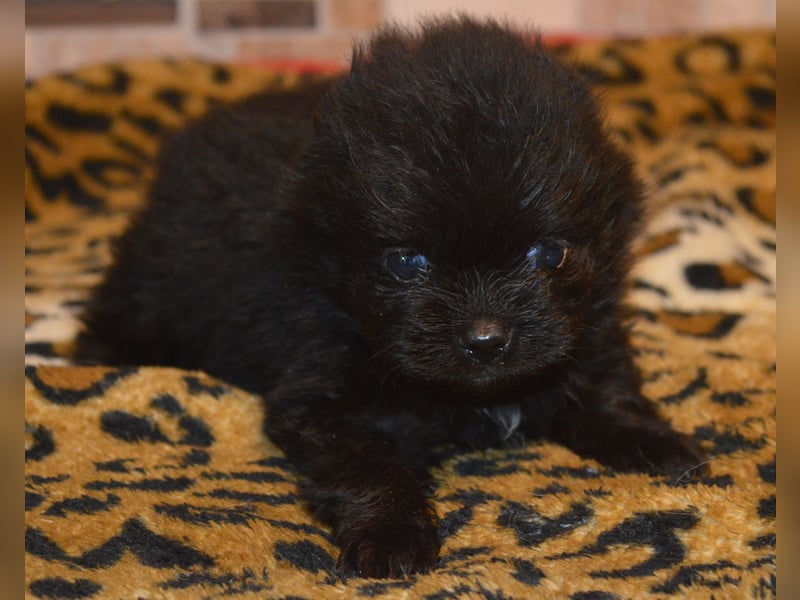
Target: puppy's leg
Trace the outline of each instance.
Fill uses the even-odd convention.
[[[661,474],[677,477],[687,474],[707,472],[703,452],[690,437],[674,430],[668,423],[660,418],[648,401],[640,397],[630,397],[623,400],[618,398],[599,402],[588,407],[572,407],[569,415],[562,417],[550,433],[549,438],[566,446],[582,456],[594,459],[618,471],[638,471],[656,475]]]
[[[547,437],[568,447],[583,456],[593,458],[615,470],[644,472],[656,475],[663,474],[676,477],[707,472],[706,459],[700,446],[688,436],[673,429],[669,423],[659,416],[653,403],[640,395],[640,374],[622,348],[616,356],[608,355],[599,369],[566,394],[566,402],[552,423]]]
[[[436,516],[426,496],[432,486],[425,459],[419,451],[401,447],[384,431],[378,431],[372,418],[361,416],[347,416],[330,409],[293,408],[298,404],[293,400],[291,408],[271,406],[265,424],[265,431],[285,452],[306,478],[302,490],[304,498],[316,516],[332,526],[335,540],[341,551],[338,567],[345,571],[354,571],[364,577],[398,577],[431,569],[438,560],[439,544]]]

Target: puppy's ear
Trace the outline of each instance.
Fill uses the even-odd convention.
[[[358,44],[354,46],[350,66],[350,77],[354,77],[361,73],[366,65],[370,64],[373,60],[369,47],[363,44]]]
[[[376,61],[381,61],[385,64],[392,64],[399,60],[413,60],[419,53],[420,43],[416,36],[410,31],[398,25],[388,25],[381,29],[368,41],[354,44],[351,61],[350,76],[357,76]]]

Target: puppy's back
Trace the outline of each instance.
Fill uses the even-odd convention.
[[[331,82],[322,80],[285,92],[257,94],[232,105],[221,106],[168,137],[159,154],[157,174],[148,192],[147,202],[112,248],[114,259],[102,282],[94,291],[82,316],[85,327],[78,339],[76,359],[109,364],[166,364],[193,368],[241,354],[243,338],[254,318],[268,318],[281,299],[281,261],[273,260],[271,234],[280,218],[276,210],[294,159],[301,153],[312,133],[312,115]]]

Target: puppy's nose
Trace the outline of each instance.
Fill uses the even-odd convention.
[[[492,362],[504,354],[508,347],[510,340],[511,332],[495,321],[481,319],[473,323],[471,328],[463,334],[460,340],[464,353],[477,362],[487,364]]]

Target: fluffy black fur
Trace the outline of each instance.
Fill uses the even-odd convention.
[[[629,160],[607,139],[590,89],[577,72],[559,62],[533,38],[494,23],[458,18],[425,23],[417,33],[387,27],[355,52],[348,76],[280,94],[264,94],[212,112],[166,143],[148,204],[116,246],[116,260],[88,306],[79,354],[112,363],[165,364],[201,369],[264,396],[267,406],[266,431],[304,475],[303,494],[315,515],[332,525],[342,568],[368,576],[396,576],[432,568],[438,560],[437,520],[428,498],[432,487],[429,468],[442,444],[479,449],[547,437],[615,469],[677,475],[702,463],[702,453],[689,438],[674,431],[640,394],[640,382],[622,323],[621,301],[629,264],[629,245],[640,221],[641,191]]]

